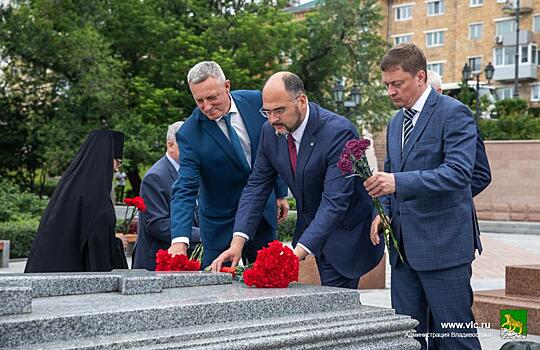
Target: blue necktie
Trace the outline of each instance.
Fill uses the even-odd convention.
[[[406,109],[404,112],[404,117],[403,124],[404,122],[403,141],[403,148],[404,148],[408,140],[413,129],[413,124],[412,120],[416,113],[417,112],[413,109]]]
[[[234,129],[231,123],[231,112],[223,116],[224,121],[225,120],[230,141],[237,155],[241,161],[242,165],[248,170],[250,169],[246,156],[240,142],[238,135]]]

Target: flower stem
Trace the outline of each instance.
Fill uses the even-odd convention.
[[[400,252],[398,245],[397,239],[396,239],[390,224],[379,199],[379,198],[374,197],[373,200],[378,214],[381,219],[382,224],[383,228],[383,234],[385,242],[388,252],[390,252],[390,239],[392,239],[392,243],[398,254],[400,258],[401,262],[404,262],[403,256]]]

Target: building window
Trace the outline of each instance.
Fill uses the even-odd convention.
[[[426,43],[427,47],[434,47],[443,46],[444,44],[444,31],[438,31],[436,32],[430,32],[426,33]]]
[[[514,47],[505,47],[504,50],[503,60],[503,64],[510,65],[516,64],[515,63],[515,51],[516,51]]]
[[[472,40],[478,40],[482,39],[483,35],[483,25],[482,23],[479,23],[475,24],[470,24],[469,27],[469,39]]]
[[[397,21],[408,20],[412,18],[412,5],[406,5],[402,6],[399,6],[395,8],[395,20]]]
[[[523,46],[519,47],[521,48],[520,62],[523,63],[528,63],[528,46]]]
[[[404,35],[399,35],[394,37],[394,44],[397,45],[397,44],[411,42],[412,38],[412,34],[406,34]]]
[[[427,65],[427,69],[430,70],[431,70],[437,73],[442,77],[443,75],[443,64],[442,62],[438,62],[436,63],[428,63]]]
[[[537,64],[540,57],[540,53],[539,52],[536,44],[530,43],[532,44],[520,46],[518,53],[519,53],[519,60],[520,64]],[[494,56],[495,66],[504,65],[513,65],[515,62],[515,47],[510,46],[508,47],[502,47],[494,49]]]
[[[484,1],[482,0],[470,0],[470,7],[473,7],[482,6]]]
[[[470,57],[468,60],[469,67],[470,67],[472,72],[474,73],[478,73],[481,72],[482,62],[482,57]]]
[[[515,30],[515,22],[512,18],[512,20],[508,20],[500,21],[496,22],[496,35],[502,35],[506,33],[514,32]]]
[[[444,1],[442,0],[430,0],[427,4],[427,16],[433,16],[440,15],[444,14]]]
[[[533,32],[540,32],[540,15],[536,15],[538,16],[533,16]]]
[[[540,101],[540,85],[536,84],[537,85],[531,85],[531,101]]]
[[[499,87],[501,88],[496,88],[496,90],[497,96],[499,100],[505,99],[509,99],[513,97],[514,89],[513,87]]]

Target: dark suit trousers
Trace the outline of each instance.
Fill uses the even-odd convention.
[[[320,253],[322,254],[316,258],[317,265],[321,281],[321,285],[326,286],[354,289],[358,289],[359,278],[351,279],[346,277],[342,275],[329,264],[326,260],[324,254]]]
[[[391,274],[391,292],[392,306],[398,314],[408,315],[420,322],[415,331],[419,333],[438,333],[433,336],[428,337],[427,343],[424,337],[414,338],[422,344],[422,349],[436,349],[444,350],[467,349],[482,349],[476,336],[477,330],[472,326],[461,328],[443,328],[443,323],[463,323],[474,322],[474,316],[471,309],[473,300],[473,294],[470,282],[472,271],[470,263],[442,270],[432,271],[414,271],[405,259],[405,263],[398,261]],[[463,337],[450,336],[452,332],[463,334]],[[430,311],[432,317],[430,321]]]

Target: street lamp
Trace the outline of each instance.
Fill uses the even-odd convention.
[[[342,103],[345,110],[346,116],[350,110],[355,110],[360,104],[362,94],[360,88],[356,85],[354,85],[350,92],[348,100],[344,100],[345,94],[345,88],[341,81],[337,80],[332,90],[333,98],[335,103],[339,106]]]
[[[514,91],[513,95],[515,99],[519,97],[518,87],[519,89],[519,43],[520,21],[520,0],[514,0],[513,4],[508,0],[505,4],[502,9],[504,13],[505,12],[511,14],[515,14],[516,28],[516,34],[515,53],[514,58],[515,56]]]
[[[476,78],[476,88],[475,92],[476,102],[476,112],[475,119],[478,120],[480,116],[480,96],[479,92],[480,86],[480,77],[481,73],[479,72],[473,74]],[[489,83],[493,77],[495,69],[493,65],[489,62],[484,69],[485,76]],[[466,62],[462,70],[462,77],[465,83],[471,78],[472,70]]]

